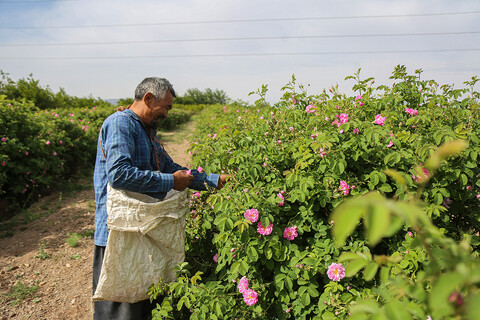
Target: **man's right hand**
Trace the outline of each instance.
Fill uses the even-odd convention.
[[[182,191],[186,189],[190,184],[194,178],[194,176],[186,173],[188,172],[184,170],[180,170],[173,173],[174,180],[174,184],[173,189],[175,190]]]

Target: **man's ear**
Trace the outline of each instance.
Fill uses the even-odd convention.
[[[155,99],[154,95],[150,92],[148,92],[144,95],[143,100],[143,102],[149,107],[150,107],[154,104],[155,100]]]

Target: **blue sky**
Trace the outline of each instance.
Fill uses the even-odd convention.
[[[273,0],[269,1],[251,0],[234,1],[192,0],[141,0],[137,1],[113,0],[28,1],[0,0],[0,68],[14,79],[25,77],[32,73],[35,79],[57,91],[60,86],[69,94],[77,96],[91,95],[105,99],[131,97],[137,84],[146,76],[161,76],[170,80],[179,94],[184,94],[188,88],[208,88],[225,90],[231,98],[252,102],[255,98],[247,95],[265,84],[269,87],[268,100],[275,103],[282,94],[280,89],[295,74],[298,83],[304,84],[312,95],[337,84],[342,92],[349,93],[354,83],[343,79],[361,68],[361,78],[374,77],[377,84],[390,84],[388,78],[396,65],[403,64],[412,75],[416,69],[423,68],[422,78],[460,87],[473,76],[480,76],[480,32],[480,10],[480,1],[422,0],[382,1],[378,0],[346,1],[301,0],[297,1]]]

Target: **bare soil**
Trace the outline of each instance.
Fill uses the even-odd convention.
[[[37,215],[41,217],[27,224],[20,224],[11,229],[13,236],[0,239],[0,320],[9,319],[74,319],[78,320],[92,319],[91,299],[92,289],[93,233],[94,227],[95,203],[92,178],[88,177],[79,182],[83,186],[80,191],[64,194],[58,191],[42,199],[31,207],[28,211],[29,216]],[[162,133],[161,138],[168,153],[179,164],[187,166],[190,160],[186,152],[194,130],[194,123],[190,122],[176,132]],[[65,241],[74,233],[82,235],[74,248]],[[13,294],[14,288],[18,289],[18,294]],[[24,296],[19,293],[28,293],[34,291]]]

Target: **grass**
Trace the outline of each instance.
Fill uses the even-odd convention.
[[[91,229],[89,229],[85,231],[80,234],[85,238],[91,239],[95,236],[94,235],[95,230]]]
[[[51,257],[51,254],[47,254],[49,253],[45,252],[45,248],[47,248],[49,242],[43,241],[42,242],[38,244],[39,248],[38,250],[38,254],[35,256],[33,257],[38,258],[44,260]]]
[[[66,243],[71,247],[77,247],[80,239],[82,238],[82,235],[75,232],[71,234],[70,233],[66,235],[69,237],[66,239]]]
[[[19,281],[12,287],[11,287],[9,292],[2,294],[4,298],[2,302],[9,302],[10,305],[14,306],[19,304],[25,299],[33,295],[39,288],[38,281],[33,285],[29,286],[21,281]]]

